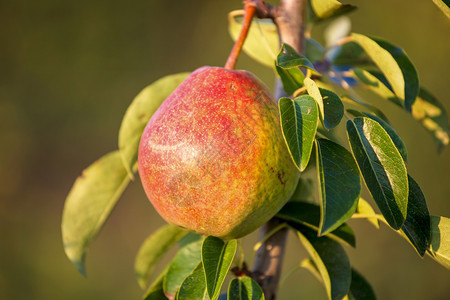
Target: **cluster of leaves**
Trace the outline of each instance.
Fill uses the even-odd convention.
[[[405,145],[382,111],[360,97],[357,90],[367,89],[401,107],[433,134],[440,148],[449,143],[447,117],[443,106],[428,92],[420,86],[416,70],[403,50],[381,39],[348,32],[340,27],[333,29],[325,48],[311,38],[306,40],[306,49],[304,57],[284,43],[279,51],[277,28],[270,20],[254,20],[244,48],[248,55],[277,71],[288,97],[279,98],[279,106],[282,131],[293,161],[301,173],[314,167],[310,160],[314,155],[319,198],[316,204],[310,201],[312,182],[302,179],[293,197],[277,215],[281,224],[277,229],[288,227],[294,232],[309,254],[293,271],[299,268],[307,268],[322,281],[330,299],[374,299],[375,295],[367,281],[351,266],[343,246],[355,247],[355,235],[346,221],[351,218],[364,218],[378,228],[381,220],[409,241],[420,256],[428,254],[450,270],[450,219],[429,214],[424,196],[419,186],[408,173],[406,168],[407,152]],[[243,253],[237,240],[223,241],[214,237],[202,237],[171,225],[165,225],[149,236],[142,245],[136,258],[135,269],[140,287],[148,288],[143,299],[265,299],[261,289],[251,277],[251,272],[245,272]],[[126,187],[136,174],[138,145],[142,133],[151,116],[170,93],[187,77],[187,72],[164,77],[145,88],[132,102],[123,119],[119,133],[118,150],[105,155],[88,167],[76,181],[66,200],[62,223],[63,244],[67,255],[81,273],[85,275],[85,255],[88,246],[100,230]],[[311,0],[308,9],[309,25],[353,11],[355,7],[332,0],[321,1]],[[168,250],[177,244],[179,249],[167,267],[148,285],[157,264]],[[230,34],[236,40],[241,27],[242,12],[230,12]],[[360,197],[362,187],[361,176],[382,214],[377,214],[369,203]],[[237,276],[230,281],[227,293],[220,295],[222,286],[234,261],[237,265]],[[344,125],[344,116],[348,119],[345,124],[347,141],[338,140],[334,132]]]

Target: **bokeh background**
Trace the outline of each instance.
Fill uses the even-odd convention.
[[[131,184],[98,237],[91,246],[87,255],[87,278],[82,278],[64,255],[61,239],[60,225],[64,200],[72,184],[81,171],[100,156],[117,148],[117,134],[123,114],[133,98],[142,88],[163,75],[192,70],[203,65],[223,65],[232,46],[227,30],[227,12],[242,7],[239,0],[216,1],[200,0],[181,1],[143,0],[118,1],[106,0],[20,0],[1,0],[0,6],[0,299],[139,299],[142,292],[136,282],[133,269],[134,258],[141,243],[153,230],[164,223],[146,199],[138,180]],[[355,32],[380,36],[404,48],[418,69],[421,81],[450,111],[450,59],[450,23],[431,1],[381,0],[377,1],[346,1],[359,6],[359,10],[350,15]],[[363,221],[350,221],[357,235],[357,250],[346,248],[352,263],[371,283],[380,299],[448,299],[450,292],[450,273],[429,258],[420,259],[409,244],[384,225],[378,231]],[[450,148],[438,155],[432,137],[405,113],[389,103],[381,101],[379,105],[386,109],[393,124],[403,138],[409,150],[408,169],[420,184],[427,198],[431,213],[450,216]],[[307,271],[301,270],[287,280],[280,290],[280,299],[326,299],[325,289]],[[253,62],[244,53],[237,66],[250,70],[273,88],[273,71]],[[291,235],[284,267],[286,272],[307,254]],[[322,26],[312,32],[320,42]],[[249,238],[256,240],[256,233]]]

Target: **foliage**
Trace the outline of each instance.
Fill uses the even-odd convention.
[[[375,299],[375,295],[368,282],[352,267],[342,244],[355,247],[355,237],[351,228],[346,222],[349,218],[363,218],[378,228],[380,220],[408,240],[420,256],[427,254],[450,270],[450,221],[446,217],[430,216],[424,195],[418,183],[408,174],[406,145],[380,109],[365,101],[357,92],[361,89],[367,89],[402,108],[423,125],[434,137],[440,149],[449,143],[447,117],[444,108],[434,96],[420,86],[417,71],[404,50],[380,38],[347,32],[325,48],[309,37],[304,55],[296,52],[290,45],[282,44],[279,50],[277,28],[270,20],[255,19],[243,50],[250,56],[277,73],[288,96],[279,99],[281,130],[294,163],[301,173],[311,169],[317,172],[316,184],[319,196],[316,203],[308,203],[294,196],[276,216],[283,226],[293,231],[310,256],[299,264],[299,268],[307,268],[323,283],[330,299]],[[144,299],[264,299],[262,289],[246,270],[243,259],[244,255],[237,240],[224,241],[212,236],[202,237],[167,224],[155,232],[144,242],[137,256],[135,266],[138,281],[142,288],[149,286]],[[84,260],[87,247],[100,230],[126,187],[135,174],[138,143],[146,124],[158,107],[188,74],[182,73],[164,77],[144,89],[132,102],[125,115],[120,129],[118,150],[105,155],[86,169],[76,181],[66,200],[62,223],[63,244],[67,255],[81,273],[85,274]],[[307,15],[309,28],[322,21],[353,11],[355,7],[332,0],[310,0]],[[179,249],[169,264],[152,283],[148,285],[155,267],[166,251],[178,243]],[[229,16],[231,37],[236,40],[242,24],[242,11],[234,11]],[[381,214],[377,214],[371,204],[360,197],[363,180]],[[229,283],[227,295],[221,293],[233,263],[236,276]],[[337,130],[346,130],[348,140],[336,138]],[[448,15],[448,7],[439,1],[434,2]],[[302,178],[299,185],[306,184]]]

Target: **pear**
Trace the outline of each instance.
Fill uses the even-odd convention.
[[[139,174],[147,196],[157,211],[167,222],[181,227],[187,230],[205,235],[210,235],[224,239],[232,239],[242,237],[250,233],[272,218],[293,194],[300,175],[290,157],[281,132],[279,114],[277,103],[268,90],[255,76],[246,71],[206,66],[198,69],[189,75],[181,84],[163,103],[148,122],[140,141],[138,160]]]

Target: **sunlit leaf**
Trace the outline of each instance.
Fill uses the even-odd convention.
[[[351,269],[348,257],[341,245],[326,236],[318,237],[315,232],[305,227],[301,230],[297,231],[297,235],[309,254],[320,274],[323,282],[327,291],[328,298],[333,300],[336,299],[341,299],[348,293],[351,282]]]
[[[202,260],[205,272],[206,284],[209,297],[213,300],[218,298],[221,287],[230,267],[235,255],[237,247],[237,240],[234,239],[226,242],[219,238],[209,236],[203,241],[202,252]]]
[[[126,170],[123,165],[119,151],[114,151],[102,157],[87,168],[82,173],[75,182],[67,196],[63,212],[62,223],[62,233],[64,249],[67,256],[77,268],[80,273],[85,276],[85,265],[84,263],[86,250],[92,240],[100,230],[129,182],[129,178]]]
[[[297,90],[303,86],[303,82],[305,78],[304,75],[300,69],[296,68],[284,69],[280,67],[276,66],[275,67],[276,71],[279,76],[283,86],[284,91],[289,95],[291,95]]]
[[[358,117],[353,120],[347,121],[347,131],[351,149],[368,188],[371,194],[390,226],[396,229],[400,229],[406,217],[408,193],[408,181],[406,167],[402,157],[389,136],[382,126],[376,121],[366,117]]]
[[[430,217],[425,198],[419,186],[410,175],[408,177],[409,187],[409,191],[407,212],[407,216],[404,223],[401,228],[417,251],[420,256],[424,256],[425,253],[430,241]]]
[[[319,189],[319,193],[321,197],[321,217],[319,234],[324,235],[334,230],[341,225],[352,216],[356,209],[361,189],[360,177],[358,168],[350,152],[341,146],[331,141],[324,139],[316,139],[316,154]]]
[[[164,291],[166,295],[174,296],[184,280],[188,276],[192,273],[197,266],[201,261],[201,248],[203,240],[201,239],[187,245],[179,250],[174,258],[170,264],[169,268],[163,282]]]
[[[427,91],[425,89],[421,88],[418,96],[412,107],[412,113],[413,117],[421,123],[427,130],[431,132],[437,141],[439,150],[441,150],[445,146],[449,144],[448,123],[448,119],[446,111],[443,105],[431,94]]]
[[[431,242],[429,247],[428,252],[432,258],[445,267],[450,270],[450,219],[446,217],[438,216],[431,216]]]
[[[124,165],[132,178],[137,160],[138,150],[141,136],[149,120],[153,114],[159,107],[162,103],[173,91],[190,73],[179,73],[166,76],[156,81],[145,88],[136,96],[124,115],[119,132],[119,150],[121,154]]]
[[[352,276],[350,288],[348,296],[349,296],[349,300],[376,300],[376,296],[371,286],[367,280],[358,272],[354,269],[352,267]]]
[[[302,228],[296,225],[305,226],[314,230],[317,232],[319,230],[320,220],[320,208],[318,205],[307,203],[295,201],[291,201],[286,204],[278,213],[276,216],[281,219],[287,221],[290,226],[297,229]],[[333,231],[327,234],[327,236],[337,241],[342,242],[350,246],[355,247],[355,237],[353,231],[350,226],[346,224],[342,224]]]
[[[166,269],[162,271],[150,286],[143,297],[143,300],[161,300],[166,299],[164,292],[163,285],[164,278],[167,272],[168,268],[167,266]]]
[[[284,43],[282,45],[276,61],[277,66],[286,69],[304,67],[314,71],[314,73],[319,74],[312,63],[304,56],[299,54],[299,53],[289,45]]]
[[[243,46],[243,49],[245,53],[258,62],[271,68],[272,68],[278,52],[280,48],[278,31],[276,26],[271,19],[258,19],[254,18]],[[231,36],[234,41],[238,38],[242,25],[244,10],[229,12],[228,19],[229,25],[228,29]]]
[[[292,100],[289,98],[281,98],[278,103],[280,112],[280,116],[282,128],[282,132],[294,163],[301,172],[304,171],[309,161],[318,123],[318,111],[316,103],[313,98],[307,95],[303,95]]]
[[[407,151],[405,143],[403,141],[394,128],[388,123],[379,117],[372,114],[367,113],[363,113],[363,115],[374,120],[380,124],[383,127],[390,137],[395,145],[402,156],[405,162],[407,161]]]
[[[234,278],[230,283],[228,290],[228,300],[265,300],[264,295],[262,290],[258,283],[251,278],[247,276],[242,277]]]
[[[144,289],[147,283],[147,282],[151,276],[154,268],[156,264],[168,250],[175,243],[182,237],[187,234],[187,232],[175,226],[169,224],[162,227],[147,238],[140,248],[135,261],[135,270],[139,284]]]
[[[348,4],[343,4],[336,0],[312,0],[308,2],[308,17],[310,22],[318,22],[325,19],[342,15],[350,12],[356,9],[356,7]]]
[[[433,1],[446,16],[446,17],[450,19],[450,4],[448,0],[433,0]]]
[[[319,88],[315,82],[311,79],[307,77],[306,77],[303,82],[303,83],[307,90],[308,94],[316,100],[319,110],[321,119],[323,122],[325,113],[324,112],[324,105],[321,93],[320,92]]]
[[[341,66],[364,67],[373,66],[374,64],[370,57],[366,53],[362,47],[356,42],[348,42],[341,45],[338,45],[328,49],[326,56],[330,57],[331,61],[334,66]],[[334,53],[330,54],[331,50]]]
[[[342,16],[334,20],[325,28],[324,33],[325,44],[327,48],[334,46],[340,40],[346,37],[350,34],[351,30],[351,22],[350,18],[346,16]],[[328,59],[332,60],[329,54],[326,55]],[[338,46],[333,48],[337,50]]]
[[[411,108],[419,92],[419,81],[416,69],[409,59],[405,52],[400,48],[378,38],[365,36],[360,34],[352,33],[351,38],[360,45],[371,58],[387,79],[392,89],[396,96],[404,101],[404,106],[407,111],[411,111]]]
[[[358,205],[356,210],[359,214],[368,216],[367,217],[367,220],[371,223],[378,229],[379,227],[379,222],[377,218],[375,217],[371,217],[369,216],[374,216],[377,214],[376,213],[372,207],[365,199],[361,198],[360,198],[358,202]]]
[[[193,272],[186,277],[182,283],[179,290],[177,294],[177,300],[193,300],[193,299],[197,300],[208,299],[207,294],[206,286],[205,275],[202,262],[200,262],[193,271]]]

